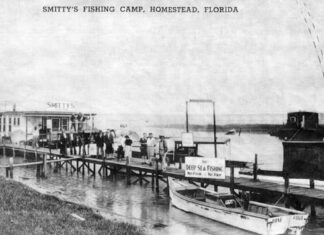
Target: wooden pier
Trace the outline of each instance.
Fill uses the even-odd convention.
[[[176,167],[168,167],[164,170],[161,169],[161,164],[153,164],[153,166],[143,163],[141,159],[133,159],[128,165],[125,160],[118,161],[115,159],[103,159],[91,158],[88,156],[63,155],[58,152],[43,148],[34,149],[29,146],[21,146],[9,144],[0,144],[0,152],[3,156],[8,158],[8,164],[0,165],[0,168],[5,168],[7,177],[13,177],[14,169],[18,167],[37,166],[37,176],[46,177],[46,164],[55,164],[55,168],[66,168],[70,167],[70,171],[83,174],[84,175],[87,170],[89,175],[96,177],[96,175],[103,177],[114,176],[120,173],[125,175],[126,183],[130,185],[138,183],[141,185],[151,183],[153,189],[158,191],[160,182],[164,182],[168,186],[168,177],[188,180],[190,183],[204,187],[212,185],[216,191],[218,186],[229,188],[232,193],[237,194],[237,191],[247,191],[253,194],[264,195],[275,198],[284,200],[286,207],[292,207],[299,210],[303,210],[310,205],[312,214],[316,215],[315,208],[316,205],[324,206],[324,190],[315,189],[314,181],[310,179],[310,188],[289,185],[289,177],[281,172],[275,172],[272,174],[284,176],[285,182],[284,184],[262,181],[258,180],[257,174],[261,172],[257,167],[257,155],[252,168],[252,177],[244,177],[236,178],[234,174],[234,168],[240,168],[248,165],[243,162],[227,161],[226,166],[230,168],[231,176],[226,176],[226,180],[221,180],[198,178],[191,178],[185,177],[185,171]],[[34,158],[34,162],[29,162],[14,164],[14,158],[18,153],[25,158],[29,154]]]

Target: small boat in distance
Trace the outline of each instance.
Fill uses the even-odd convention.
[[[232,226],[259,234],[270,235],[274,235],[287,233],[300,235],[308,220],[308,214],[304,212],[252,201],[248,202],[243,202],[232,194],[212,192],[205,189],[197,187],[193,185],[186,184],[182,181],[171,178],[169,178],[169,191],[172,204],[178,208],[187,212],[189,212]]]
[[[236,130],[234,129],[232,129],[228,131],[224,134],[228,135],[232,135],[236,134]]]

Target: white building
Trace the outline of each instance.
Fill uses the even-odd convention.
[[[51,138],[53,139],[57,138],[57,134],[63,130],[69,132],[72,130],[76,132],[84,131],[91,131],[94,127],[94,113],[82,113],[76,109],[75,105],[71,103],[61,102],[47,102],[35,110],[25,111],[16,110],[15,105],[13,106],[12,110],[5,110],[0,112],[0,137],[10,137],[13,143],[20,143],[18,142],[31,139],[33,134],[35,127],[42,137],[47,139]]]

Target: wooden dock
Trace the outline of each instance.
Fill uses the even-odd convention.
[[[242,162],[238,162],[235,166],[234,162],[227,162],[227,166],[230,166],[231,172],[230,176],[226,176],[226,180],[220,180],[200,178],[186,178],[184,170],[173,167],[167,167],[163,172],[159,163],[152,166],[145,164],[139,159],[134,159],[128,165],[125,160],[119,161],[115,159],[102,159],[92,158],[88,156],[83,156],[63,155],[58,152],[43,148],[34,149],[30,146],[4,145],[0,145],[0,153],[6,157],[14,158],[18,152],[25,157],[26,153],[33,154],[35,161],[23,163],[15,164],[9,160],[7,165],[0,165],[0,168],[6,168],[6,177],[12,177],[14,168],[18,167],[22,167],[35,165],[40,173],[36,176],[46,176],[46,164],[54,164],[60,168],[65,167],[66,171],[70,167],[71,172],[82,173],[83,175],[86,171],[95,178],[97,174],[103,177],[113,176],[119,173],[125,174],[127,184],[144,183],[150,183],[158,192],[160,180],[168,185],[167,179],[170,177],[187,180],[192,183],[206,188],[209,185],[213,185],[216,191],[218,186],[229,188],[232,193],[236,194],[238,190],[252,192],[250,193],[283,198],[286,207],[293,207],[299,210],[304,210],[307,206],[311,207],[312,214],[315,215],[315,205],[324,205],[324,190],[316,189],[313,181],[310,181],[310,188],[289,185],[289,178],[285,176],[285,183],[283,184],[258,180],[256,174],[249,178],[245,177],[234,177],[234,167],[243,167]],[[254,173],[257,172],[257,166],[254,165]]]

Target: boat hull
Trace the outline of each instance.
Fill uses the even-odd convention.
[[[250,213],[246,212],[242,209],[228,209],[220,207],[207,205],[208,203],[201,202],[189,199],[182,195],[176,192],[174,182],[169,182],[170,188],[170,195],[172,204],[176,207],[184,211],[196,214],[216,221],[245,230],[260,234],[270,235],[283,234],[289,231],[294,234],[300,234],[303,229],[305,225],[304,217],[300,215],[296,216],[297,220],[292,220],[292,216],[288,215],[287,216],[273,217],[270,218],[265,216],[254,216]]]

